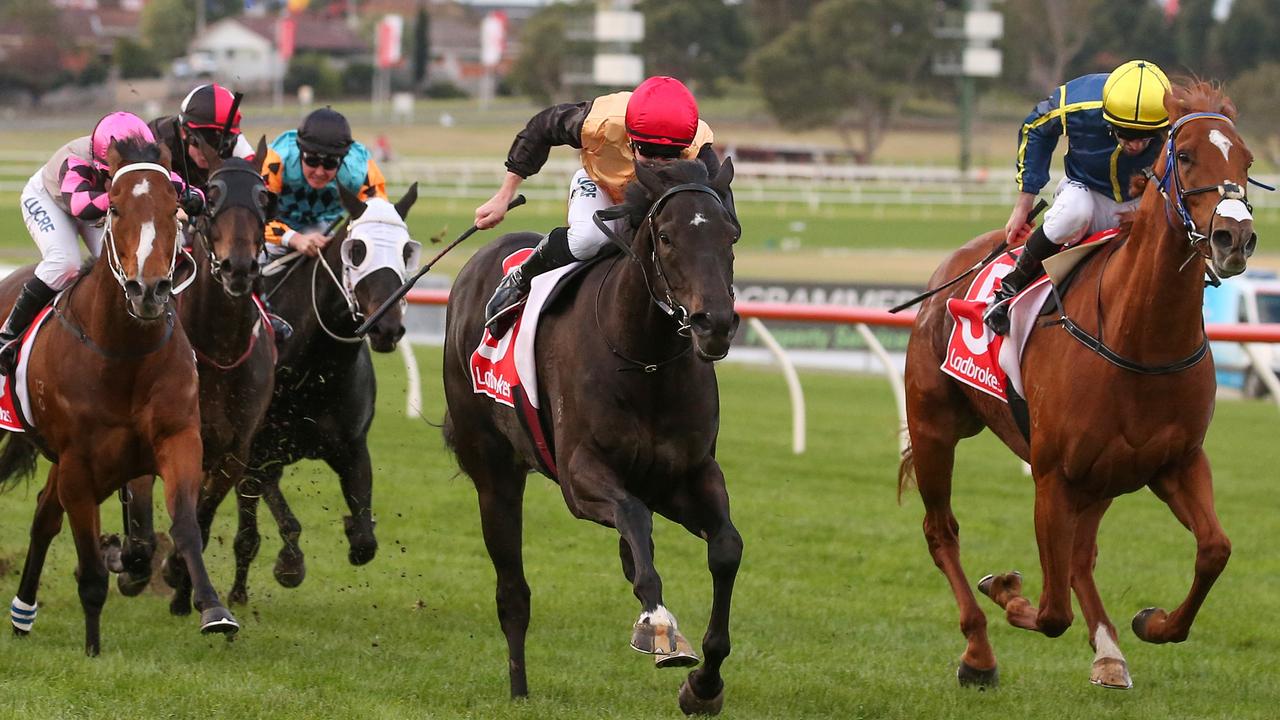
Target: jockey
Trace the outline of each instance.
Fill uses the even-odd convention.
[[[191,185],[202,188],[208,183],[208,165],[194,138],[198,135],[225,160],[232,156],[252,161],[256,152],[240,131],[241,114],[237,108],[227,135],[223,136],[234,99],[233,92],[217,84],[204,84],[193,89],[182,101],[178,115],[157,118],[148,124],[156,138],[170,149],[173,168]],[[175,132],[175,118],[178,126]]]
[[[593,258],[609,241],[592,220],[595,212],[622,201],[625,189],[635,176],[634,162],[700,158],[712,153],[713,131],[699,117],[696,101],[686,86],[674,77],[656,76],[643,81],[634,92],[619,92],[580,103],[555,105],[535,115],[513,141],[506,163],[507,173],[499,191],[475,211],[475,225],[483,230],[501,223],[521,181],[541,170],[553,146],[566,145],[581,150],[582,168],[572,177],[568,202],[568,225],[547,233],[527,260],[503,278],[486,307],[486,323],[499,337],[514,318],[513,309],[528,295],[533,277],[571,262]]]
[[[60,148],[44,166],[31,177],[21,195],[20,202],[23,219],[43,257],[35,269],[35,275],[25,283],[8,317],[0,329],[0,374],[10,375],[17,353],[19,340],[39,312],[62,290],[69,286],[79,275],[81,263],[78,238],[82,239],[94,257],[100,254],[109,202],[108,194],[110,183],[107,155],[112,140],[135,137],[155,143],[155,136],[142,119],[128,112],[115,112],[102,117],[90,135],[75,139]],[[188,194],[186,186],[176,172],[169,174],[180,197]]]
[[[1150,61],[1134,60],[1121,65],[1109,74],[1091,74],[1066,82],[1035,107],[1020,130],[1016,172],[1020,193],[1004,231],[1011,245],[1031,232],[1015,268],[1005,277],[984,314],[984,321],[996,334],[1006,334],[1009,328],[1008,301],[1042,272],[1042,262],[1062,247],[1118,224],[1120,215],[1136,208],[1139,198],[1129,196],[1131,178],[1154,165],[1170,120],[1163,100],[1171,85],[1162,71]],[[1047,212],[1043,223],[1032,232],[1027,216],[1039,192],[1048,183],[1050,162],[1059,137],[1066,134],[1068,145],[1065,161],[1065,175],[1056,188],[1052,209]]]
[[[327,244],[330,239],[324,233],[328,226],[342,217],[344,212],[339,195],[339,183],[362,201],[376,196],[386,200],[385,179],[366,147],[352,139],[350,125],[343,115],[326,106],[309,114],[298,129],[284,132],[271,143],[263,166],[267,188],[279,196],[277,218],[268,222],[266,236],[269,244],[316,257]]]

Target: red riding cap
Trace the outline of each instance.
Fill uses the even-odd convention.
[[[217,84],[210,83],[196,87],[184,99],[180,108],[180,119],[189,129],[220,129],[224,127],[234,101],[234,94],[226,88]],[[233,134],[240,134],[241,113],[237,110],[229,131]]]
[[[626,108],[625,123],[629,138],[636,142],[683,147],[687,147],[693,143],[698,127],[699,115],[696,101],[689,89],[679,80],[666,76],[654,76],[642,82],[631,95]]]

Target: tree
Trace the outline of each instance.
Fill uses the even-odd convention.
[[[1219,25],[1214,44],[1224,72],[1238,74],[1266,62],[1280,60],[1280,49],[1275,40],[1280,34],[1280,15],[1276,10],[1274,0],[1234,0],[1227,18]]]
[[[195,16],[194,5],[188,0],[151,0],[145,5],[141,15],[140,22],[142,35],[155,58],[162,62],[184,55],[195,25]]]
[[[566,22],[572,12],[583,12],[582,6],[565,3],[556,3],[544,7],[527,20],[520,34],[522,51],[512,67],[509,76],[510,83],[521,93],[540,103],[549,103],[559,94],[563,86],[562,77],[566,55]]]
[[[1102,5],[1100,0],[1008,0],[1005,10],[1006,23],[1005,44],[1018,46],[1012,54],[1025,64],[1028,82],[1034,92],[1046,94],[1066,80],[1068,66],[1080,53],[1094,29],[1097,12]]]
[[[419,4],[414,27],[414,39],[412,65],[413,73],[413,85],[420,90],[426,87],[428,80],[428,70],[431,56],[430,39],[430,17],[425,5]]]
[[[747,0],[746,4],[751,21],[751,27],[759,43],[767,43],[777,38],[794,23],[805,19],[813,7],[819,4],[822,0]]]
[[[1179,15],[1172,28],[1166,19],[1163,9],[1153,1],[1145,0],[1141,2],[1112,2],[1099,5],[1090,21],[1087,40],[1074,61],[1069,63],[1063,76],[1056,84],[1087,73],[1109,72],[1122,63],[1134,59],[1152,60],[1168,73],[1178,73],[1189,64],[1181,59],[1172,39],[1177,34],[1176,25],[1186,20]],[[1193,3],[1210,2],[1214,0],[1182,0],[1183,12]]]
[[[753,57],[750,69],[772,115],[788,128],[800,129],[829,126],[837,130],[848,147],[868,162],[906,99],[921,84],[933,81],[928,73],[933,27],[938,6],[931,0],[823,0],[803,22],[796,23]],[[853,138],[856,130],[861,130],[861,146],[856,148]]]
[[[740,5],[727,5],[723,0],[643,0],[638,7],[645,17],[645,38],[642,49],[647,75],[672,75],[689,83],[698,95],[714,95],[719,93],[721,81],[727,78],[739,79],[749,43]]]
[[[71,38],[60,26],[58,10],[47,0],[4,0],[0,5],[0,20],[6,27],[20,30],[17,45],[9,48],[0,67],[0,84],[23,89],[30,94],[34,103],[38,105],[44,94],[70,79],[62,64],[67,52],[71,50]]]
[[[1229,84],[1230,95],[1239,110],[1239,122],[1242,128],[1262,140],[1263,147],[1254,149],[1265,155],[1273,165],[1280,165],[1280,126],[1276,125],[1275,118],[1280,116],[1280,62],[1269,62],[1245,72]]]

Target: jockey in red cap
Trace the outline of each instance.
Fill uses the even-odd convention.
[[[240,128],[241,114],[234,101],[234,92],[220,85],[209,82],[190,91],[181,103],[178,114],[156,118],[148,124],[158,141],[169,147],[174,170],[193,186],[204,187],[208,178],[208,164],[196,141],[197,135],[210,148],[223,158],[238,157],[248,160],[254,159],[254,149],[243,136]],[[230,115],[235,105],[234,116]]]
[[[676,78],[661,76],[648,78],[632,92],[619,92],[580,103],[556,105],[535,115],[513,141],[506,163],[508,171],[500,190],[475,211],[475,225],[483,230],[500,224],[520,183],[543,168],[552,146],[567,145],[581,150],[582,167],[570,182],[567,226],[554,229],[546,235],[529,258],[502,280],[486,308],[486,321],[495,337],[503,335],[516,314],[514,310],[527,295],[534,276],[569,263],[594,257],[609,239],[593,222],[594,212],[622,201],[625,189],[635,176],[634,162],[697,158],[712,152],[712,130],[699,119],[697,104],[690,90]]]

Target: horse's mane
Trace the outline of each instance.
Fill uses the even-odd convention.
[[[1169,112],[1171,122],[1175,122],[1182,117],[1193,113],[1202,112],[1219,113],[1234,121],[1237,115],[1237,109],[1231,99],[1227,97],[1221,84],[1196,77],[1179,78],[1165,97],[1166,108]]]
[[[141,137],[133,136],[118,138],[114,141],[116,149],[125,163],[148,162],[158,163],[162,160],[161,147],[158,143],[149,142]]]
[[[710,181],[709,171],[702,161],[694,159],[665,162],[644,162],[643,166],[657,174],[665,188],[687,183],[706,184]],[[649,195],[649,191],[638,180],[627,186],[623,204],[627,211],[627,218],[631,229],[638,228],[656,198]]]

